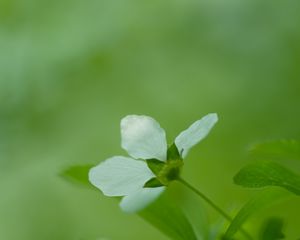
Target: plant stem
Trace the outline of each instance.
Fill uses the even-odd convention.
[[[188,182],[181,178],[179,178],[178,181],[182,183],[182,184],[188,188],[200,197],[205,201],[213,208],[219,213],[227,220],[231,223],[233,219],[224,211],[218,206],[209,198],[204,194],[190,184]],[[243,234],[247,239],[252,240],[252,238],[244,229],[240,228],[241,233],[243,233]]]

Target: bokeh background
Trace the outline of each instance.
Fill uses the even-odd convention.
[[[254,192],[233,185],[232,176],[250,160],[246,150],[254,143],[271,139],[300,138],[300,5],[298,1],[289,0],[283,1],[236,1],[156,0],[148,1],[126,0],[105,1],[61,0],[46,1],[30,0],[0,0],[0,240],[21,240],[126,239],[168,239],[158,231],[136,215],[128,215],[121,212],[115,200],[105,197],[101,193],[74,186],[59,177],[59,173],[71,164],[97,163],[113,155],[126,154],[120,147],[119,120],[127,114],[147,114],[157,119],[166,130],[169,142],[193,122],[209,112],[218,112],[220,120],[209,137],[191,152],[186,162],[183,176],[225,208],[240,207]],[[264,212],[261,214],[285,217],[287,239],[299,238],[299,198],[295,198]],[[191,195],[181,188],[171,186],[183,202],[188,202]],[[209,207],[205,206],[213,223],[216,217]]]

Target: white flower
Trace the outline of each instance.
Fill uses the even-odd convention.
[[[121,130],[122,148],[126,150],[131,157],[117,156],[108,159],[91,169],[89,173],[89,179],[91,183],[102,191],[105,196],[123,196],[120,206],[124,212],[135,212],[144,208],[158,197],[165,189],[168,182],[176,179],[179,173],[179,169],[183,164],[182,159],[186,157],[190,149],[199,142],[206,137],[212,128],[218,120],[217,114],[212,113],[193,123],[189,128],[182,132],[176,137],[174,145],[168,149],[165,132],[153,118],[147,116],[129,115],[121,120]]]

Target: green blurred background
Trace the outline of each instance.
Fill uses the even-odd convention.
[[[248,147],[259,141],[282,138],[300,138],[300,5],[298,1],[235,1],[156,0],[150,1],[125,0],[109,1],[57,0],[49,1],[27,0],[0,0],[0,235],[1,240],[21,240],[126,239],[168,239],[137,216],[124,214],[119,209],[116,201],[96,192],[73,186],[59,177],[59,172],[67,166],[78,163],[97,163],[113,155],[126,154],[120,147],[119,122],[122,117],[131,113],[149,115],[157,119],[166,130],[169,142],[193,122],[209,112],[218,112],[220,121],[208,138],[193,150],[186,161],[183,176],[225,208],[240,207],[253,193],[232,184],[232,176],[250,160],[247,154]],[[299,198],[295,198],[261,214],[285,217],[287,239],[299,238]],[[182,189],[174,184],[179,199],[186,203],[192,197]],[[216,216],[208,210],[212,223]]]

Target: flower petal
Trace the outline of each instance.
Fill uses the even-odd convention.
[[[182,132],[176,137],[175,142],[176,145],[178,149],[179,153],[181,153],[182,158],[185,158],[192,147],[198,143],[207,136],[210,131],[218,120],[218,117],[216,113],[212,113],[205,116],[201,119],[195,122],[187,129]]]
[[[165,131],[160,127],[159,123],[152,118],[147,116],[128,115],[121,120],[121,128],[122,148],[126,150],[132,157],[140,159],[158,159],[162,161],[166,161],[167,146],[166,137]]]
[[[123,211],[129,213],[133,213],[142,210],[158,198],[162,193],[165,189],[165,187],[159,187],[155,188],[143,188],[136,192],[128,196],[123,197],[122,201],[120,202],[120,206]]]
[[[146,182],[150,179],[154,177],[154,175],[147,165],[145,161],[141,161],[132,159],[127,157],[120,156],[116,156],[106,160],[95,167],[92,168],[89,172],[89,180],[91,183],[102,191],[104,195],[109,196],[123,196],[128,195],[135,192],[143,187]]]

